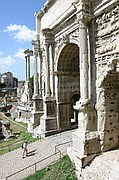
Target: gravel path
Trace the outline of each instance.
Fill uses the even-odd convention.
[[[70,131],[69,131],[61,133],[48,137],[47,137],[43,140],[39,140],[28,145],[29,156],[23,159],[22,156],[22,148],[20,148],[5,154],[0,156],[0,180],[2,180],[13,173],[14,173],[24,168],[29,166],[34,163],[39,161],[55,153],[55,145],[56,145],[67,142],[72,140],[72,132],[74,132],[74,130]],[[18,180],[22,179],[29,174],[34,172],[34,166],[31,167],[31,168],[24,171],[21,172],[23,173],[18,173],[18,174],[7,179],[11,180],[9,179],[14,180],[12,179]],[[39,163],[37,167],[38,168],[45,167],[54,160],[55,160],[59,158],[59,155],[52,157],[42,163]],[[59,146],[58,148],[63,152],[66,153],[66,148],[72,143],[67,143],[67,144]]]

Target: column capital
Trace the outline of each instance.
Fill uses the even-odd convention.
[[[32,43],[34,51],[34,55],[38,56],[38,54],[40,50],[40,41],[38,40],[32,40]]]
[[[89,13],[90,11],[91,4],[90,0],[79,0],[79,3],[77,3],[76,7],[77,5],[77,10],[80,12],[81,11]]]
[[[38,47],[39,49],[40,45],[40,40],[32,40],[32,44],[34,47]]]
[[[48,50],[48,49],[50,45],[48,42],[45,42],[44,45],[44,49],[47,50]]]
[[[40,18],[40,14],[36,11],[34,14],[35,18],[41,19]]]
[[[50,28],[45,28],[47,29],[43,29],[42,32],[44,39],[44,44],[51,44],[53,41],[53,36]]]
[[[33,56],[33,50],[30,50],[28,49],[24,51],[25,57],[26,58],[30,56]]]
[[[84,14],[80,14],[78,15],[77,16],[77,22],[79,23],[80,27],[87,27],[87,25],[91,18],[90,17],[90,16]]]

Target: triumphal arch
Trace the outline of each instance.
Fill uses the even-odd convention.
[[[78,170],[86,165],[98,154],[102,152],[117,148],[119,147],[119,1],[117,0],[48,0],[40,11],[35,13],[36,23],[36,34],[32,42],[34,54],[34,94],[33,98],[34,102],[33,118],[32,123],[34,128],[39,126],[42,132],[46,134],[78,127],[76,131],[73,135],[73,147],[68,150],[68,155],[74,160]]]

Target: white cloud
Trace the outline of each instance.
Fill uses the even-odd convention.
[[[5,30],[3,31],[8,32],[12,35],[13,38],[18,40],[21,41],[21,40],[26,41],[30,41],[34,38],[35,32],[34,30],[31,30],[25,25],[9,24],[11,25],[7,26]]]
[[[0,56],[0,72],[3,72],[8,70],[10,66],[11,67],[14,63],[15,65],[15,59],[13,57],[9,56],[4,57]]]
[[[2,53],[4,52],[0,51],[0,56],[4,54]]]
[[[26,50],[21,48],[19,49],[18,50],[14,56],[14,57],[22,59],[25,59],[25,54],[23,52]]]
[[[0,66],[4,66],[2,65],[6,66],[10,66],[15,63],[15,59],[13,57],[9,56],[5,57],[0,57]]]

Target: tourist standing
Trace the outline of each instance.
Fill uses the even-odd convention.
[[[25,158],[25,154],[27,157],[28,153],[28,149],[27,145],[28,147],[28,142],[24,142],[23,146],[22,144],[23,152],[23,158]]]

